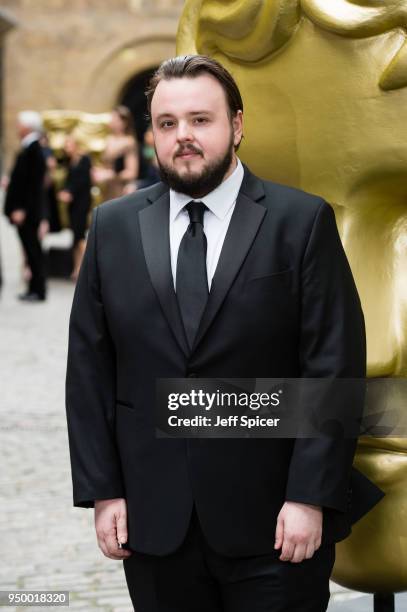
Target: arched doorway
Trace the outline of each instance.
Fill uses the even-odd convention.
[[[144,134],[149,123],[147,116],[147,108],[145,94],[144,92],[153,73],[156,69],[156,67],[152,67],[137,74],[126,83],[121,94],[119,103],[128,107],[131,111],[134,119],[137,138],[140,142],[142,142]]]
[[[125,105],[131,110],[134,120],[136,136],[139,143],[140,157],[140,166],[139,179],[145,178],[146,168],[146,161],[142,153],[142,146],[144,134],[149,124],[149,117],[148,119],[145,91],[149,81],[156,67],[152,67],[140,72],[130,79],[125,85],[119,98],[119,103]]]

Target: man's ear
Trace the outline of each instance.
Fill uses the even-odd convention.
[[[241,110],[238,110],[236,114],[232,119],[232,123],[234,135],[234,143],[235,147],[239,145],[243,137],[243,114]]]

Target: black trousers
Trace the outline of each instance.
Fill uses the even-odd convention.
[[[335,558],[335,544],[325,545],[318,550],[311,559],[296,564],[279,560],[280,551],[258,556],[232,558],[223,556],[209,547],[202,532],[195,508],[186,537],[182,545],[172,554],[160,557],[135,552],[123,562],[128,589],[136,612],[322,612],[327,609],[329,598],[329,580]]]
[[[17,227],[20,239],[26,255],[28,264],[31,270],[32,277],[29,283],[28,291],[36,293],[42,297],[45,297],[45,260],[41,245],[37,235],[38,229],[38,225],[27,222],[25,222]]]

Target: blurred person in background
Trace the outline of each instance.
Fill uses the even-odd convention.
[[[17,127],[19,137],[21,141],[21,147],[16,157],[7,186],[4,210],[5,214],[17,229],[30,271],[26,292],[18,296],[20,300],[28,302],[36,302],[45,300],[46,294],[45,261],[41,241],[47,230],[48,224],[47,220],[44,182],[46,170],[46,163],[40,142],[42,127],[42,121],[39,113],[32,111],[24,111],[18,114]]]
[[[56,187],[54,179],[54,174],[58,166],[58,163],[53,150],[52,151],[47,134],[43,132],[40,142],[46,165],[46,170],[44,186],[45,186],[46,210],[49,223],[48,231],[53,232],[58,232],[61,230],[61,226],[58,211],[58,207],[56,193]]]
[[[44,195],[43,216],[38,229],[38,237],[41,242],[48,232],[55,232],[61,229],[58,215],[55,186],[53,179],[53,173],[57,166],[57,161],[49,144],[47,133],[42,132],[39,141],[46,165],[44,181]],[[30,281],[32,274],[26,254],[24,251],[23,270],[23,278],[26,282]]]
[[[144,135],[144,139],[142,153],[145,163],[145,171],[143,179],[137,181],[137,188],[139,189],[147,187],[159,182],[161,180],[159,171],[159,167],[155,149],[153,131],[150,123]]]
[[[140,159],[141,164],[140,177],[132,182],[127,184],[124,195],[125,195],[135,192],[139,189],[142,189],[153,185],[161,181],[158,162],[155,149],[153,132],[151,125],[149,125],[144,135]]]
[[[109,127],[111,132],[106,141],[106,147],[101,159],[103,165],[93,169],[92,176],[93,180],[102,187],[104,199],[111,199],[116,198],[132,190],[132,186],[138,177],[139,167],[138,145],[134,133],[133,119],[130,111],[126,106],[120,105],[113,110]]]
[[[63,190],[59,192],[58,197],[63,203],[69,206],[69,210],[70,226],[74,234],[73,253],[73,260],[74,264],[71,278],[76,281],[78,276],[86,245],[85,232],[86,234],[88,216],[91,206],[91,162],[90,157],[81,150],[80,141],[74,132],[66,138],[64,148],[69,160],[68,171],[65,183]]]

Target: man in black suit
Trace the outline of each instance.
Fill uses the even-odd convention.
[[[33,111],[24,111],[19,113],[17,126],[19,135],[21,139],[21,148],[17,155],[11,174],[6,194],[4,210],[10,221],[17,229],[31,273],[28,290],[18,298],[28,302],[45,301],[46,294],[45,263],[39,233],[45,218],[45,188],[44,184],[46,165],[40,142],[42,123],[40,115]]]
[[[361,304],[337,230],[333,210],[321,198],[255,177],[235,155],[242,137],[242,99],[233,77],[218,63],[200,55],[168,59],[157,71],[147,92],[162,183],[103,205],[95,211],[71,313],[67,381],[67,413],[75,507],[94,507],[98,543],[106,557],[123,560],[129,592],[137,612],[204,612],[325,611],[329,597],[329,578],[334,561],[335,543],[350,533],[350,525],[380,500],[381,492],[351,466],[357,440],[336,438],[302,439],[179,439],[156,438],[154,416],[156,378],[296,378],[363,378],[365,374],[365,332]]]

